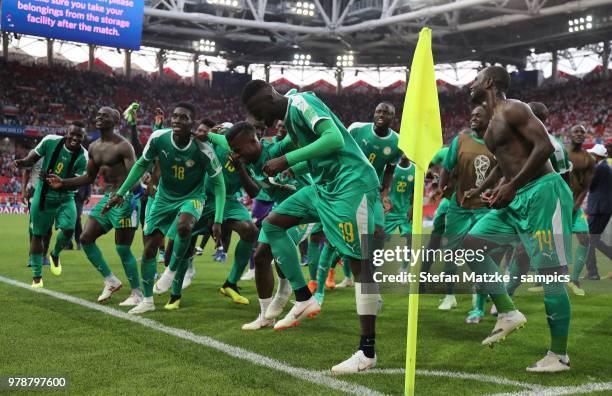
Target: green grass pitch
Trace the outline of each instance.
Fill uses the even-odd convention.
[[[269,395],[274,394],[341,394],[336,389],[255,364],[153,329],[65,301],[0,282],[0,376],[66,376],[69,380],[68,394],[117,394],[128,395],[207,394]],[[459,308],[446,314],[436,309],[440,296],[430,295],[421,296],[418,336],[416,388],[418,395],[476,395],[523,392],[536,387],[578,387],[592,383],[610,383],[608,390],[590,394],[612,394],[612,314],[612,280],[584,283],[587,292],[594,287],[605,290],[582,297],[571,296],[573,314],[570,339],[571,371],[562,374],[544,375],[527,373],[524,368],[544,356],[549,341],[542,296],[526,294],[524,285],[514,301],[529,319],[527,325],[492,350],[479,344],[493,327],[494,317],[488,316],[481,324],[468,326],[462,322],[471,305],[469,295],[458,296]],[[270,330],[247,332],[240,330],[241,325],[254,319],[259,311],[254,281],[242,281],[240,285],[251,305],[239,306],[219,294],[218,289],[229,271],[232,250],[227,264],[212,262],[210,242],[204,254],[195,258],[197,272],[193,285],[185,291],[180,311],[167,312],[162,308],[168,296],[156,296],[157,311],[144,316],[164,325],[186,330],[310,371],[323,372],[346,358],[357,349],[359,339],[353,289],[328,291],[321,316],[281,333]],[[386,394],[403,394],[404,377],[399,371],[405,363],[407,296],[386,295],[377,328],[378,372],[335,378]],[[89,263],[82,251],[65,251],[62,255],[63,274],[56,278],[44,267],[45,288],[94,302],[103,286],[101,277]],[[31,272],[27,267],[27,216],[5,215],[0,218],[0,276],[27,283],[31,283]],[[100,239],[99,244],[114,273],[128,285],[114,248],[112,234]],[[128,296],[129,288],[125,286],[106,306],[125,311],[116,305]],[[600,273],[612,272],[612,264],[600,255]],[[138,258],[143,251],[139,230],[132,250]],[[501,378],[517,382],[502,382]],[[563,394],[575,394],[566,389]],[[341,269],[336,280],[341,280]],[[473,375],[462,379],[462,374]]]

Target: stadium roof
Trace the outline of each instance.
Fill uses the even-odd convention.
[[[468,60],[479,60],[524,67],[527,55],[534,51],[543,52],[585,45],[608,40],[612,37],[612,0],[456,0],[310,0],[306,1],[262,0],[145,0],[145,19],[142,45],[175,50],[195,52],[192,42],[203,39],[215,41],[217,52],[235,65],[293,62],[295,54],[309,54],[311,65],[336,66],[337,57],[352,51],[356,66],[408,65],[421,28],[426,25],[432,28],[434,40],[434,55],[437,63],[450,63]]]

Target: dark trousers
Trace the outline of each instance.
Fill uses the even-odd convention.
[[[608,213],[609,214],[597,214],[589,215],[588,219],[590,243],[586,264],[588,273],[588,276],[597,276],[598,272],[596,260],[596,249],[600,250],[603,253],[610,259],[612,259],[612,248],[604,243],[601,239],[601,235],[604,231],[609,221],[612,214]]]

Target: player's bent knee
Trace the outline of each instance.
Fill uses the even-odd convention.
[[[191,234],[192,228],[191,224],[187,223],[182,223],[182,222],[178,224],[177,229],[177,233],[179,237],[179,238],[184,239],[189,238]]]

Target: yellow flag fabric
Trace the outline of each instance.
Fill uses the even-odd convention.
[[[432,46],[431,29],[423,28],[419,34],[419,38],[411,66],[407,92],[405,98],[400,130],[399,146],[410,160],[422,169],[427,169],[432,158],[442,145],[442,134],[437,90],[433,58],[431,47]]]

